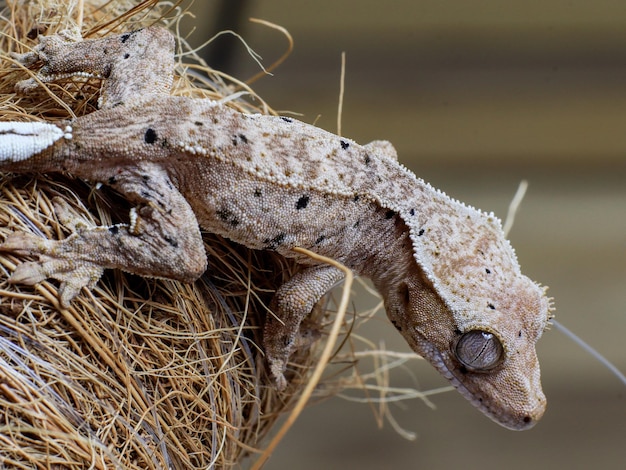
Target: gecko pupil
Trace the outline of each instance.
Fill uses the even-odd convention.
[[[471,371],[480,372],[485,372],[491,370],[501,363],[504,355],[504,349],[499,339],[492,333],[480,330],[470,330],[462,335],[456,343],[454,350],[455,354],[461,365]]]

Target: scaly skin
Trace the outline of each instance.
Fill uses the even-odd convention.
[[[128,224],[111,227],[82,228],[64,241],[49,241],[27,234],[13,234],[0,248],[17,254],[38,256],[38,261],[20,264],[11,281],[32,284],[51,277],[62,281],[61,300],[66,305],[84,287],[93,288],[105,268],[118,268],[141,275],[194,281],[207,267],[198,226],[254,249],[272,249],[304,265],[304,269],[277,290],[272,306],[277,318],[267,316],[263,344],[277,387],[286,387],[285,368],[295,346],[300,323],[326,291],[342,278],[341,272],[292,251],[299,246],[337,260],[373,282],[384,298],[387,315],[411,347],[430,362],[467,398],[493,420],[511,429],[529,429],[543,414],[546,403],[541,387],[535,346],[549,319],[550,304],[544,289],[520,273],[518,262],[495,216],[481,212],[453,200],[421,180],[397,162],[394,149],[385,141],[362,145],[290,118],[242,114],[212,100],[169,96],[173,70],[173,37],[164,29],[150,28],[94,41],[70,42],[56,36],[44,38],[36,50],[19,58],[28,65],[43,61],[42,78],[50,81],[58,74],[90,73],[105,76],[100,110],[69,122],[50,124],[0,123],[0,170],[15,172],[44,172],[66,171],[78,177],[110,185],[135,205]],[[17,84],[24,93],[34,88],[33,80]]]

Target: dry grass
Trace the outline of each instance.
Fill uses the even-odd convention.
[[[266,377],[260,348],[260,323],[273,290],[292,269],[284,260],[271,254],[244,250],[213,237],[206,237],[206,248],[211,260],[211,274],[192,285],[150,280],[110,271],[91,294],[81,295],[68,310],[58,309],[55,286],[45,282],[33,289],[8,285],[5,280],[14,266],[12,257],[1,259],[3,269],[0,311],[0,417],[1,462],[6,466],[29,462],[47,468],[57,464],[83,466],[92,461],[96,468],[205,468],[214,462],[219,469],[236,461],[263,436],[299,388],[300,381],[293,378],[293,390],[279,397]],[[50,238],[66,232],[55,217],[51,199],[57,196],[70,203],[75,212],[96,224],[95,214],[123,213],[127,208],[118,201],[90,193],[86,185],[56,177],[54,181],[43,178],[3,180],[0,189],[0,228],[3,237],[15,230],[41,231]],[[89,211],[80,201],[89,201]]]
[[[35,287],[11,286],[6,280],[20,259],[0,255],[0,467],[5,468],[89,468],[160,469],[227,468],[239,464],[244,456],[257,454],[260,442],[281,415],[289,411],[309,382],[318,347],[306,348],[292,359],[289,390],[279,394],[269,384],[261,348],[261,328],[273,291],[298,268],[273,253],[251,251],[206,233],[205,245],[209,260],[209,273],[192,285],[163,280],[151,280],[109,270],[92,292],[83,292],[68,309],[59,309],[56,284],[45,282]],[[96,80],[73,78],[51,83],[29,96],[17,96],[13,90],[15,83],[34,74],[13,62],[9,52],[25,52],[35,45],[37,34],[52,34],[64,29],[79,28],[84,37],[96,37],[131,30],[158,22],[175,29],[182,10],[171,2],[116,0],[105,1],[9,0],[0,20],[0,121],[74,118],[95,111],[100,83]],[[70,232],[57,218],[53,201],[61,201],[88,224],[106,225],[127,219],[128,203],[111,192],[65,176],[0,176],[0,239],[17,230],[34,232],[50,238],[62,238]],[[173,93],[220,99],[248,87],[194,62],[192,52],[181,56]],[[384,382],[387,374],[359,375],[351,366],[358,360],[352,353],[353,339],[348,340],[348,355],[337,358],[339,372],[351,371],[346,377],[334,372],[315,393],[320,398],[356,386],[369,395],[404,394],[408,391],[390,391]],[[316,308],[307,324],[325,334],[330,330],[329,312]],[[273,112],[256,96],[257,107],[237,98],[228,102],[242,111]],[[370,355],[385,372],[384,351]],[[384,403],[377,412],[379,418],[388,414]]]
[[[33,288],[8,285],[6,280],[17,261],[11,257],[2,257],[0,321],[0,465],[18,468],[162,468],[228,468],[256,446],[274,422],[289,406],[302,381],[292,377],[292,390],[279,396],[269,384],[260,347],[261,327],[268,302],[277,286],[293,272],[294,266],[272,253],[251,252],[207,234],[206,248],[210,261],[210,274],[192,285],[146,279],[110,271],[91,294],[85,292],[66,310],[58,309],[56,286],[47,282]],[[70,80],[43,88],[34,96],[20,97],[13,93],[14,84],[30,72],[15,68],[7,52],[23,52],[34,45],[36,33],[52,34],[81,22],[87,38],[124,31],[150,24],[169,14],[171,24],[177,12],[164,2],[100,2],[85,3],[84,15],[64,2],[43,1],[30,3],[10,2],[1,23],[3,58],[0,76],[0,120],[62,119],[95,111],[99,82]],[[126,217],[129,208],[124,201],[104,189],[95,191],[85,183],[56,175],[52,178],[2,178],[0,185],[0,230],[2,238],[17,230],[33,231],[54,239],[69,234],[56,218],[52,198],[60,198],[89,224],[107,224]],[[215,73],[202,80],[203,89],[193,87],[200,79],[180,74],[174,92],[219,97],[231,92],[226,79]],[[309,355],[293,359],[307,371]],[[231,103],[249,111],[245,102]],[[135,5],[134,15],[121,16]]]

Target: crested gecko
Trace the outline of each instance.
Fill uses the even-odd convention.
[[[9,281],[31,285],[52,277],[60,282],[60,304],[67,306],[83,287],[93,288],[106,268],[117,268],[140,275],[192,282],[208,269],[199,227],[254,249],[275,251],[300,263],[303,269],[276,291],[264,328],[264,349],[271,374],[279,390],[288,385],[284,374],[297,339],[300,323],[324,294],[343,277],[338,269],[314,261],[292,249],[299,246],[337,260],[359,275],[369,277],[382,296],[388,318],[415,352],[424,357],[476,407],[504,427],[520,430],[531,427],[542,417],[546,404],[535,346],[549,320],[551,307],[545,289],[522,274],[514,252],[496,217],[459,203],[423,181],[399,163],[392,145],[382,140],[363,145],[288,117],[240,113],[215,100],[170,95],[174,71],[174,37],[167,30],[154,27],[99,39],[74,41],[62,35],[43,37],[33,51],[16,57],[25,67],[40,67],[37,77],[18,82],[16,89],[26,94],[42,82],[84,74],[103,78],[98,111],[71,120],[52,122],[0,122],[0,171],[21,173],[63,172],[111,187],[133,204],[128,223],[90,228],[79,226],[66,240],[49,240],[27,233],[14,233],[0,246],[0,250],[37,259],[19,264]]]

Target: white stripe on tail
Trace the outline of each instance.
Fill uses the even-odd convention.
[[[0,122],[0,162],[6,161],[15,162],[25,160],[37,154],[50,146],[55,142],[64,137],[71,140],[71,129],[69,126],[64,130],[53,124],[38,122]]]

